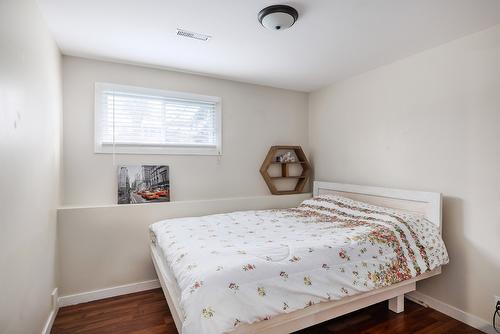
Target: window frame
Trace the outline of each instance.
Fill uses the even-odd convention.
[[[222,101],[221,97],[166,90],[102,82],[95,82],[94,97],[94,153],[103,154],[149,154],[172,155],[203,155],[210,156],[215,155],[222,156]],[[102,128],[101,115],[104,110],[101,110],[103,93],[101,92],[111,89],[140,94],[144,94],[161,97],[172,98],[178,98],[190,100],[196,100],[215,103],[216,135],[217,138],[215,146],[180,144],[164,145],[142,144],[121,144],[117,143],[111,144],[102,144]]]

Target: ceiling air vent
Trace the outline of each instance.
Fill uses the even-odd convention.
[[[177,35],[179,36],[196,39],[198,40],[207,41],[211,38],[211,36],[203,34],[192,32],[177,28]]]

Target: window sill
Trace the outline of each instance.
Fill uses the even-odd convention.
[[[126,154],[149,155],[188,155],[211,156],[222,156],[222,151],[216,147],[175,147],[153,146],[118,146],[104,145],[102,146],[96,146],[94,152],[94,153],[99,154]]]

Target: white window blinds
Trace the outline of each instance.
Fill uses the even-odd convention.
[[[96,151],[104,152],[129,153],[191,154],[221,154],[220,98],[173,92],[118,85],[98,83],[96,87]]]

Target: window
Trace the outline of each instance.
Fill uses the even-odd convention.
[[[95,90],[95,152],[100,153],[170,154],[186,154],[221,155],[221,99],[216,97],[190,94],[129,86],[101,83],[96,83]]]

